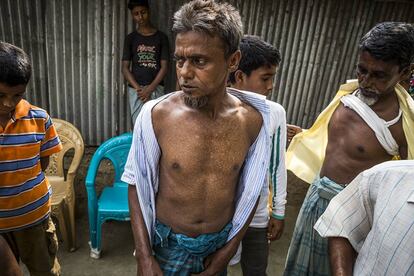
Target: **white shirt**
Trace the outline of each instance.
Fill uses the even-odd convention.
[[[271,101],[267,101],[270,108],[270,137],[272,142],[271,151],[271,157],[268,176],[269,178],[269,183],[272,193],[272,216],[278,219],[284,219],[287,191],[286,193],[287,176],[285,162],[286,140],[286,114],[284,108],[278,103]],[[255,214],[249,227],[263,228],[267,227],[269,218],[268,197],[268,191],[263,191]]]
[[[348,239],[358,254],[354,267],[354,275],[414,275],[414,160],[389,161],[376,166],[359,174],[345,189],[332,199],[327,209],[317,222],[314,228],[322,237],[342,237]]]
[[[135,123],[132,144],[121,180],[132,185],[136,185],[137,195],[148,233],[151,245],[152,242],[156,218],[155,196],[158,190],[159,180],[159,160],[161,156],[161,150],[159,146],[153,129],[152,120],[152,109],[157,103],[174,94],[174,92],[154,100],[150,101],[144,105]],[[261,113],[263,120],[263,124],[254,144],[250,147],[243,165],[243,169],[240,173],[239,182],[237,187],[235,212],[232,221],[233,226],[228,237],[228,241],[234,237],[244,225],[252,211],[260,194],[266,188],[268,191],[267,176],[267,171],[269,164],[270,154],[269,150],[270,145],[269,122],[269,107],[264,96],[246,92],[241,92],[235,89],[228,88],[228,92],[242,101],[248,103],[255,108]]]

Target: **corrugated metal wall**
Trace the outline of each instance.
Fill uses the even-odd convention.
[[[46,108],[52,116],[65,119],[75,124],[81,131],[87,144],[96,145],[109,138],[130,129],[130,120],[124,81],[119,68],[124,36],[134,28],[124,0],[0,0],[0,39],[20,46],[31,56],[33,64],[33,75],[26,97],[35,104]],[[229,0],[241,11],[245,33],[258,35],[279,48],[283,56],[282,64],[279,70],[272,99],[282,104],[287,110],[288,121],[308,128],[321,110],[329,103],[339,84],[353,77],[357,54],[357,45],[360,37],[376,23],[383,21],[399,21],[414,22],[414,5],[408,2],[400,2],[365,0]],[[171,16],[186,0],[153,0],[151,4],[152,18],[155,25],[168,34],[173,49],[172,27]],[[171,60],[166,83],[168,92],[174,88],[175,80],[174,64]]]

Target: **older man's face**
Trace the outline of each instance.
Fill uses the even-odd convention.
[[[406,74],[406,69],[400,70],[399,66],[393,63],[380,60],[374,58],[370,53],[366,51],[362,51],[359,56],[357,67],[357,76],[361,93],[364,97],[368,98],[377,99],[384,96],[394,92],[394,88],[397,83],[404,79],[404,75]]]
[[[216,36],[212,37],[203,33],[192,31],[177,34],[175,44],[175,53],[177,77],[179,84],[185,95],[185,102],[192,107],[199,108],[207,104],[211,98],[223,92],[226,86],[228,74],[232,69],[237,67],[240,56],[236,57],[234,54],[227,58],[225,56],[224,46],[221,40]]]

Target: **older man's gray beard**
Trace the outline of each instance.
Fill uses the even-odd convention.
[[[188,106],[192,108],[197,109],[204,107],[208,102],[208,98],[207,96],[197,97],[192,97],[185,94],[183,95],[184,101],[184,103]]]
[[[378,96],[376,94],[375,97],[368,97],[362,94],[360,90],[357,90],[354,95],[358,98],[363,102],[369,106],[371,106],[375,104],[378,100]]]

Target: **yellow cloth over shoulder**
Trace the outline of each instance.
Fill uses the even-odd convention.
[[[333,113],[339,104],[341,97],[355,91],[358,87],[358,81],[353,81],[346,84],[341,85],[339,90],[332,101],[318,117],[311,128],[296,135],[292,140],[286,154],[286,163],[287,169],[292,171],[297,176],[308,183],[312,183],[322,167],[323,162],[328,139],[328,124]],[[395,88],[399,100],[400,108],[402,111],[403,128],[408,145],[408,159],[414,159],[414,101],[401,85],[397,84]]]

